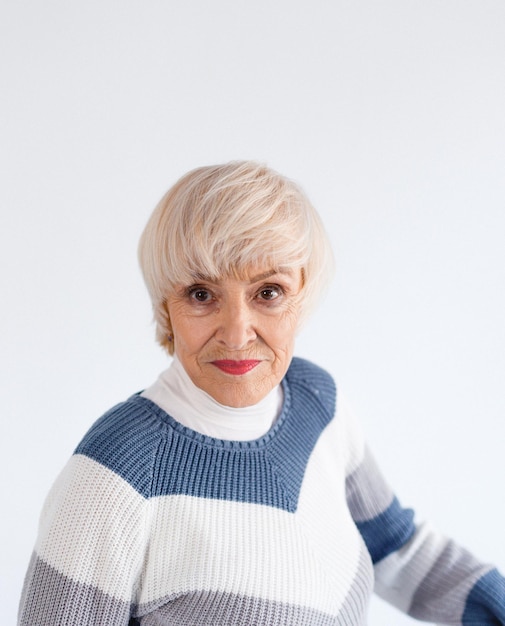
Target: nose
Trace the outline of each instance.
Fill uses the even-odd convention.
[[[257,336],[254,327],[254,315],[247,303],[241,299],[236,299],[222,304],[219,313],[220,318],[216,335],[217,341],[230,350],[240,350],[248,346]]]

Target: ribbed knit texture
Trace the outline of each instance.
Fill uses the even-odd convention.
[[[348,408],[338,397],[332,379],[321,369],[305,361],[294,359],[283,382],[284,408],[275,425],[265,436],[253,441],[227,441],[210,438],[182,426],[152,401],[137,395],[107,412],[88,432],[51,490],[42,514],[38,539],[26,578],[18,624],[34,626],[64,625],[143,626],[223,625],[364,626],[369,598],[375,583],[378,592],[401,609],[421,618],[448,624],[505,624],[504,580],[492,567],[479,564],[471,555],[425,526],[415,528],[412,511],[402,508],[381,475]]]

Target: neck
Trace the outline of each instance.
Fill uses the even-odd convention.
[[[161,374],[157,381],[141,394],[154,402],[181,424],[203,434],[214,438],[241,441],[257,439],[268,432],[279,415],[283,399],[282,387],[278,385],[273,389],[258,403],[252,406],[236,408],[222,405],[212,397],[194,384],[178,359],[174,357],[171,366]]]

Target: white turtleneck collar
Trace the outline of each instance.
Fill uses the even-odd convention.
[[[179,423],[202,434],[218,439],[242,441],[253,440],[265,435],[275,422],[282,408],[283,398],[282,386],[278,385],[258,403],[250,407],[235,408],[222,405],[193,383],[178,358],[174,357],[170,367],[162,373],[154,384],[142,392],[142,396],[147,398],[159,406]]]

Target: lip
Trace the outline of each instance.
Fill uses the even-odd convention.
[[[216,360],[211,362],[215,366],[225,373],[235,375],[241,375],[245,374],[255,368],[261,361],[259,360]]]

